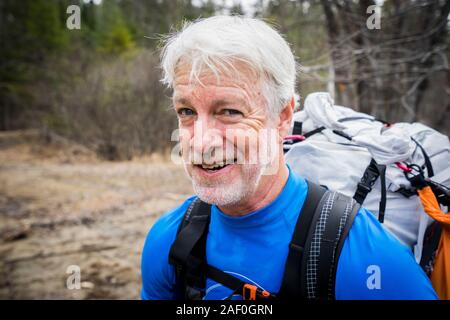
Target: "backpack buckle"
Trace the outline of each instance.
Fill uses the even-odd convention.
[[[254,285],[248,284],[243,285],[243,290],[242,295],[244,300],[255,300],[258,298],[266,299],[269,298],[273,298],[274,296],[269,292],[265,290],[263,290]]]
[[[357,190],[358,190],[365,195],[367,195],[367,193],[371,192],[372,188],[370,184],[367,184],[363,182],[359,182],[357,185]]]
[[[243,291],[242,295],[244,300],[256,300],[256,296],[257,288],[255,285],[247,284],[246,283],[243,287]]]

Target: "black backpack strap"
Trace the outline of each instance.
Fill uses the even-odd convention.
[[[371,191],[373,186],[378,178],[380,177],[381,192],[381,196],[379,208],[379,217],[378,219],[380,223],[384,223],[384,216],[386,205],[386,182],[385,178],[386,166],[377,164],[375,160],[372,158],[369,164],[363,174],[363,176],[360,181],[357,185],[357,188],[353,197],[358,204],[362,205],[365,200],[367,196]]]
[[[208,264],[207,269],[207,277],[223,285],[232,290],[232,292],[227,299],[231,299],[234,294],[241,294],[244,300],[276,299],[278,297],[274,294],[260,288],[252,284],[244,282],[244,281],[234,276],[212,266]]]
[[[281,287],[278,296],[282,299],[300,299],[305,296],[305,288],[302,288],[301,273],[300,267],[305,250],[306,241],[311,224],[315,225],[315,221],[317,218],[317,207],[321,207],[319,203],[327,190],[307,180],[308,188],[307,195],[296,224],[295,228],[289,247],[289,251],[286,263]]]
[[[175,266],[177,284],[180,298],[186,300],[199,300],[203,298],[206,284],[206,277],[224,285],[232,290],[232,294],[237,293],[241,294],[245,300],[262,299],[275,299],[274,295],[255,286],[247,283],[208,264],[206,260],[206,240],[210,218],[210,205],[196,198],[189,206],[178,229],[177,237],[171,248],[169,255],[169,263]]]
[[[357,185],[357,188],[353,197],[358,203],[362,205],[369,192],[371,192],[373,186],[378,178],[380,174],[378,169],[377,164],[373,158],[370,162],[366,168],[360,180]]]
[[[425,272],[426,272],[428,276],[432,276],[431,275],[435,261],[437,248],[439,247],[439,243],[441,239],[442,229],[442,225],[437,221],[433,221],[430,226],[428,226],[425,232],[423,239],[423,248],[420,263],[420,265]]]
[[[344,242],[352,224],[355,216],[359,207],[354,200],[339,193],[333,193],[334,199],[327,217],[320,244],[320,248],[317,285],[317,297],[323,300],[330,299],[334,299],[334,295],[336,272],[338,260]],[[327,214],[327,208],[328,202],[322,210],[322,215]],[[318,232],[320,225],[316,227]],[[326,201],[330,201],[331,197]]]
[[[302,122],[296,121],[294,121],[294,123],[292,133],[294,135],[301,135],[302,133]]]
[[[281,299],[334,299],[336,273],[338,260],[345,240],[360,206],[355,200],[336,192],[328,191],[321,187],[308,181],[308,194],[297,222],[291,242],[285,267],[285,271],[280,291],[278,295]]]
[[[307,138],[323,131],[324,129],[325,131],[325,127],[324,126],[320,126],[322,127],[319,127],[304,134],[302,135],[306,138]]]
[[[175,266],[176,278],[182,298],[190,300],[197,300],[203,297],[206,284],[206,239],[209,227],[211,210],[211,206],[197,198],[191,204],[186,212],[178,230],[177,236],[169,252],[169,263]]]
[[[411,140],[413,140],[413,141],[421,151],[424,157],[425,162],[425,166],[427,170],[428,179],[434,176],[434,172],[432,164],[428,154],[420,143],[412,137],[411,136]]]
[[[355,217],[360,206],[351,198],[336,192],[328,190],[321,201],[321,206],[316,209],[320,212],[315,225],[311,226],[307,241],[306,251],[302,263],[302,287],[306,287],[306,299],[312,299],[330,300],[335,299],[335,284],[337,265],[342,247],[348,233]]]

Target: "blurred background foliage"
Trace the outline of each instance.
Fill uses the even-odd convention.
[[[83,144],[108,160],[125,160],[137,155],[167,151],[171,145],[170,136],[176,125],[175,114],[170,111],[170,92],[160,84],[158,41],[160,35],[174,30],[184,21],[221,13],[230,14],[245,14],[263,18],[275,24],[286,37],[304,67],[298,83],[298,91],[302,97],[319,90],[333,92],[337,102],[384,118],[389,121],[423,121],[448,134],[450,117],[450,80],[448,62],[449,1],[388,1],[383,5],[382,30],[368,30],[365,24],[368,15],[365,9],[374,1],[328,1],[300,0],[256,1],[128,0],[80,1],[70,0],[1,0],[0,5],[0,130],[13,130],[38,127],[48,138],[56,134]],[[70,30],[66,28],[67,7],[73,3],[81,7],[81,30]]]

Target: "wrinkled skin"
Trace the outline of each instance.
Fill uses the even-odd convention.
[[[218,206],[224,213],[236,216],[242,216],[265,206],[274,200],[286,183],[288,176],[288,170],[284,163],[282,147],[282,138],[288,134],[293,114],[294,102],[293,97],[278,115],[269,115],[264,97],[260,89],[260,85],[245,68],[241,68],[239,78],[220,73],[220,81],[212,72],[203,72],[195,83],[189,83],[190,68],[186,66],[177,68],[174,86],[173,104],[178,116],[181,145],[185,169],[192,181],[195,193],[204,201]],[[217,172],[205,170],[205,166],[225,163],[231,163]],[[263,151],[262,145],[273,151],[271,156],[265,157]],[[266,139],[260,134],[264,131],[273,134],[272,139]]]

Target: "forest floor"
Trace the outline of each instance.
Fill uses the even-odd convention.
[[[182,167],[174,164],[167,158],[156,156],[125,162],[109,162],[98,160],[93,153],[83,147],[63,141],[44,142],[35,131],[0,132],[0,299],[139,299],[141,284],[140,273],[140,255],[145,237],[155,220],[167,210],[175,207],[193,192]],[[67,283],[74,284],[70,265],[80,270],[80,289],[69,289]]]

